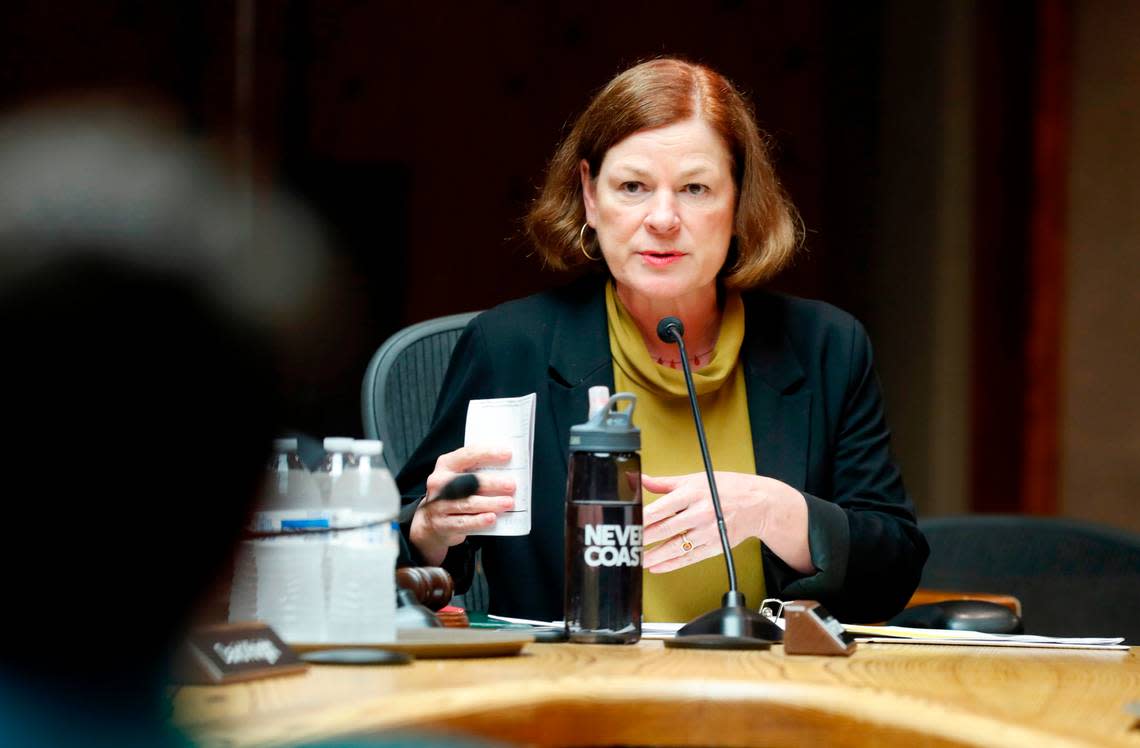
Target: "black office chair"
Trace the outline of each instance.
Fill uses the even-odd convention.
[[[1061,636],[1125,636],[1127,644],[1140,644],[1140,536],[1103,526],[1066,519],[1023,516],[973,515],[929,519],[919,523],[932,549],[921,580],[924,588],[966,590],[1013,595],[1021,601],[1025,633]]]
[[[432,319],[406,327],[389,337],[374,354],[366,370],[362,391],[362,411],[364,431],[368,439],[380,439],[384,443],[383,458],[393,474],[398,473],[427,432],[452,350],[466,325],[479,312],[471,312]]]
[[[384,460],[393,474],[398,473],[428,430],[451,353],[464,328],[480,312],[470,312],[432,319],[409,326],[395,333],[379,347],[367,367],[362,388],[362,413],[364,432],[368,438],[382,440]],[[469,590],[453,602],[472,612],[485,612],[488,608],[488,589],[481,570],[481,562],[477,557],[475,577]]]

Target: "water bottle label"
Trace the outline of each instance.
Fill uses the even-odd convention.
[[[294,529],[329,528],[329,520],[325,518],[317,519],[281,519],[280,526],[281,530]]]
[[[588,524],[583,526],[584,534],[584,544],[583,559],[589,567],[641,566],[642,536],[642,525],[601,524]]]
[[[567,552],[565,616],[571,641],[600,643],[628,643],[637,641],[640,637],[643,543],[642,505],[638,502],[614,502],[578,503],[567,501],[566,548]]]
[[[341,509],[299,509],[295,510],[275,510],[255,512],[248,528],[254,532],[273,532],[287,530],[336,528],[358,524],[351,510]]]

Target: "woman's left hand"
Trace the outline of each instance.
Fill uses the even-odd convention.
[[[646,507],[643,515],[645,552],[644,567],[654,573],[671,571],[723,553],[706,475],[702,472],[670,477],[641,476],[643,489],[662,495]],[[813,571],[807,534],[807,505],[802,493],[782,482],[765,476],[728,472],[714,473],[730,546],[734,547],[751,537],[756,537],[793,568],[802,573]],[[683,550],[686,541],[692,544],[691,550]]]

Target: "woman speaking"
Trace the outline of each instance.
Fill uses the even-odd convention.
[[[726,585],[722,552],[677,348],[658,339],[657,322],[669,314],[681,319],[741,591],[755,604],[765,597],[818,599],[844,622],[884,620],[902,608],[917,585],[928,550],[889,450],[889,433],[866,332],[851,316],[826,304],[759,290],[791,259],[799,240],[796,218],[776,177],[750,107],[729,81],[707,67],[675,59],[656,59],[620,73],[591,101],[551,160],[542,190],[527,218],[528,235],[547,264],[559,270],[588,263],[599,270],[563,288],[503,304],[474,318],[455,348],[429,433],[398,478],[409,500],[436,493],[453,475],[507,462],[510,453],[462,444],[468,400],[536,394],[531,534],[520,537],[472,536],[513,506],[514,484],[492,470],[480,474],[480,494],[463,500],[425,502],[404,527],[416,562],[445,566],[465,590],[480,546],[493,613],[548,620],[563,616],[563,531],[569,427],[587,418],[587,390],[596,384],[637,394],[645,496],[643,614],[646,621],[686,621],[719,606]]]

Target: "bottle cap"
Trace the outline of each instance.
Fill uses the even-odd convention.
[[[605,406],[592,415],[586,423],[575,425],[570,428],[569,451],[574,452],[631,452],[639,450],[641,445],[640,430],[632,424],[632,416],[636,402],[636,396],[631,393],[616,393],[606,401]],[[629,402],[629,407],[624,410],[617,410],[618,403]]]
[[[352,451],[354,447],[355,439],[348,437],[326,437],[323,441],[323,447],[326,452],[348,452]]]
[[[298,451],[298,440],[295,438],[278,438],[273,440],[273,449],[275,453],[290,452]]]
[[[381,455],[383,443],[379,440],[358,439],[353,442],[353,451],[358,455],[378,456]]]

